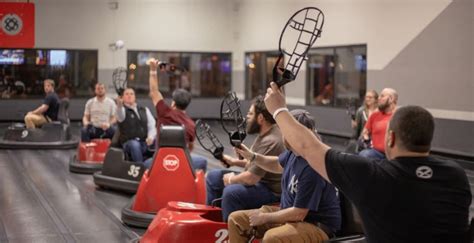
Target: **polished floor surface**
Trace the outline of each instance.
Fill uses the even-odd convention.
[[[125,226],[120,220],[122,208],[130,201],[132,195],[99,189],[95,185],[91,175],[69,173],[68,164],[75,151],[71,150],[0,150],[0,242],[129,242],[143,234],[146,230]],[[211,159],[210,155],[197,144],[195,152],[209,158],[208,169],[223,168],[218,161]],[[228,142],[226,136],[219,127],[216,131],[223,143]],[[0,124],[0,136],[2,136],[8,124]],[[79,126],[73,123],[73,133],[78,136]]]
[[[132,195],[117,192],[102,190],[95,186],[91,175],[74,174],[69,172],[68,163],[75,150],[0,150],[0,242],[128,242],[139,237],[146,230],[126,226],[120,221],[121,210],[129,201]],[[227,145],[229,140],[217,122],[210,122],[213,129],[220,140],[226,147],[226,153],[231,154],[232,150]],[[219,162],[215,160],[197,144],[195,152],[209,158],[208,169],[222,168]],[[345,141],[332,138],[324,138],[326,142],[332,143],[335,148],[342,149]],[[471,190],[474,190],[474,171],[466,169],[471,185]],[[253,136],[249,136],[246,140],[246,144],[252,143]],[[77,135],[80,127],[76,124],[73,131]],[[0,136],[7,126],[0,126]],[[473,216],[474,208],[471,206],[471,216]]]

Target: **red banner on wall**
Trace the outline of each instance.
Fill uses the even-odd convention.
[[[33,3],[4,3],[0,2],[0,47],[15,48],[30,48],[34,47],[35,41],[35,7]]]

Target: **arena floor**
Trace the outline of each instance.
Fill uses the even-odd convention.
[[[74,174],[69,172],[68,163],[75,150],[0,150],[0,242],[128,242],[139,237],[146,230],[125,226],[120,220],[122,208],[128,203],[132,196],[118,192],[103,190],[96,187],[91,175]],[[219,162],[215,160],[197,144],[195,152],[209,158],[208,170],[222,167]],[[228,139],[217,122],[209,122],[212,128],[224,145],[228,144]],[[343,148],[343,140],[325,137],[325,142],[332,142],[334,147],[339,149]],[[465,169],[474,192],[474,170]],[[74,133],[78,134],[79,124],[73,125]],[[249,136],[246,140],[247,145],[252,142],[253,137]],[[4,131],[7,125],[2,125],[0,133]],[[231,153],[230,146],[226,146],[226,152]],[[471,205],[471,218],[474,214],[474,209]]]

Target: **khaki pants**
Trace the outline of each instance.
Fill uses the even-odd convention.
[[[48,121],[45,116],[32,113],[28,113],[24,118],[26,127],[29,128],[35,128],[40,127],[44,124],[48,122]]]
[[[293,242],[291,243],[310,242],[322,242],[329,239],[326,233],[315,225],[305,222],[291,222],[283,224],[263,225],[256,227],[255,231],[253,231],[253,227],[250,226],[249,218],[247,213],[254,210],[241,210],[232,213],[229,217],[228,223],[229,237],[229,243],[247,243],[249,239],[253,236],[256,230],[257,238],[263,236],[262,243]],[[255,210],[259,210],[263,212],[274,212],[279,210],[279,207],[264,206],[259,209],[253,209]]]

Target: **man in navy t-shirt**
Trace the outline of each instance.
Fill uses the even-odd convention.
[[[44,82],[44,90],[46,94],[43,104],[34,110],[27,113],[25,117],[25,124],[27,128],[35,128],[40,127],[44,124],[51,121],[56,121],[58,117],[59,107],[60,101],[57,95],[54,91],[55,82],[51,79],[46,79]]]
[[[265,156],[252,152],[243,144],[241,149],[236,148],[237,152],[250,161],[254,160],[259,166],[274,173],[282,173],[282,190],[280,207],[264,206],[260,209],[236,211],[229,216],[228,224],[230,242],[248,242],[249,238],[254,234],[259,238],[263,236],[263,242],[321,242],[331,237],[340,229],[341,221],[340,203],[335,188],[311,168],[306,160],[294,153],[287,143],[288,150],[282,153],[279,157],[273,156]],[[291,112],[296,119],[310,130],[314,131],[314,121],[307,111],[297,109]],[[252,232],[253,227],[256,227],[256,232]]]
[[[284,94],[273,81],[266,95],[265,103],[269,111],[271,111],[286,140],[296,152],[306,159],[312,168],[328,181],[337,187],[354,203],[360,214],[369,243],[414,242],[420,243],[447,242],[467,242],[469,209],[472,198],[469,183],[465,172],[459,165],[451,161],[440,160],[429,155],[435,125],[432,115],[424,108],[417,106],[407,106],[397,109],[389,122],[385,137],[385,148],[386,160],[374,160],[355,155],[345,154],[329,148],[311,133],[306,131],[291,115],[286,107]]]

